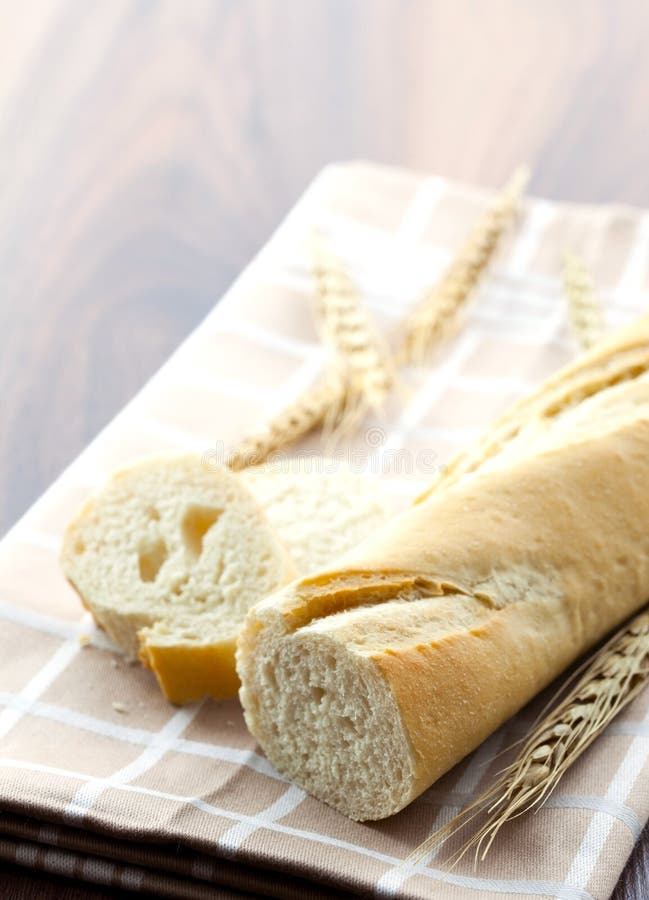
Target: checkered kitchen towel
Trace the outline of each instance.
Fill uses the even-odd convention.
[[[314,223],[323,228],[353,273],[378,321],[388,331],[425,287],[436,280],[490,195],[436,178],[357,163],[326,168],[269,243],[206,320],[137,397],[83,453],[0,544],[0,858],[86,880],[173,897],[218,898],[228,886],[259,896],[324,897],[334,888],[346,893],[417,898],[561,897],[567,900],[608,897],[649,813],[649,692],[637,699],[581,759],[543,809],[506,827],[486,863],[474,869],[471,860],[447,872],[448,849],[417,869],[397,865],[436,826],[445,821],[487,783],[502,762],[492,757],[521,732],[532,713],[527,709],[405,811],[379,824],[355,824],[288,783],[271,767],[247,733],[237,701],[173,708],[163,700],[150,673],[126,663],[91,623],[59,570],[57,556],[63,526],[86,493],[117,465],[149,451],[188,449],[214,458],[316,377],[323,361],[310,313],[311,282],[303,238]],[[476,297],[464,327],[424,371],[409,373],[410,394],[396,402],[387,423],[369,423],[354,441],[352,461],[407,501],[454,451],[473,438],[499,411],[575,354],[559,283],[561,251],[569,245],[585,259],[601,289],[611,327],[649,307],[649,214],[618,207],[565,206],[531,199]]]

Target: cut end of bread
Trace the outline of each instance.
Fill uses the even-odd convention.
[[[412,748],[395,699],[371,654],[337,641],[334,635],[318,628],[317,621],[290,633],[285,631],[280,602],[274,609],[266,603],[258,616],[255,609],[249,616],[239,641],[238,664],[243,686],[240,692],[246,723],[277,769],[319,799],[358,821],[382,819],[402,809],[413,797],[415,770]],[[286,588],[286,595],[291,597],[292,589]]]

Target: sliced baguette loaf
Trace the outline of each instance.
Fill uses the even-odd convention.
[[[649,596],[649,392],[641,363],[626,379],[604,379],[600,387],[541,416],[516,446],[509,443],[471,469],[472,474],[436,493],[395,519],[328,570],[300,580],[261,602],[249,613],[240,636],[237,659],[246,722],[275,766],[311,793],[357,820],[380,819],[401,809],[474,748],[587,649],[646,602]],[[620,354],[628,353],[628,331],[621,334]],[[614,366],[614,343],[604,367]]]

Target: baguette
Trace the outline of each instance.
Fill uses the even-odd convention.
[[[577,385],[589,366],[596,375],[597,389],[573,391],[574,402],[549,408],[541,390],[529,409],[545,408],[523,437],[523,418],[512,417],[513,433],[492,452],[477,454],[464,477],[432,493],[330,567],[290,585],[249,611],[239,639],[237,658],[245,720],[276,768],[307,790],[355,820],[380,819],[399,811],[450,769],[604,635],[644,604],[649,597],[649,383],[646,369],[648,323],[643,320],[634,339],[629,328],[607,345],[605,371],[628,370],[628,356],[643,357],[626,378],[604,378],[595,354],[550,381],[551,390]]]

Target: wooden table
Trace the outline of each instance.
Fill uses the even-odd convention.
[[[649,132],[647,128],[649,7],[641,0],[571,0],[205,0],[0,0],[0,449],[0,529],[5,530],[128,399],[205,314],[315,174],[330,160],[364,157],[498,186],[520,160],[533,163],[532,192],[551,198],[649,204]],[[645,832],[616,894],[616,899],[648,897],[649,832]],[[4,870],[12,897],[49,896],[43,879]],[[52,882],[51,897],[63,896],[60,884]]]

